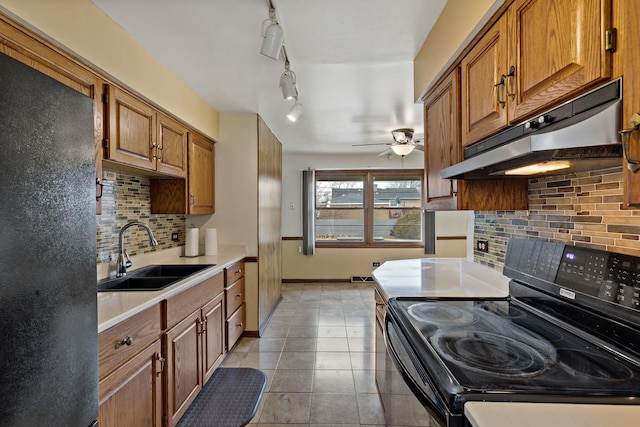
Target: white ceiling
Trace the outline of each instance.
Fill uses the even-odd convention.
[[[379,153],[388,147],[381,145],[355,147],[351,144],[392,142],[391,129],[412,126],[416,131],[414,139],[423,137],[422,107],[413,100],[413,60],[447,0],[273,0],[278,20],[284,31],[287,56],[296,75],[300,101],[305,111],[295,124],[286,119],[286,114],[293,105],[293,101],[283,99],[278,80],[284,69],[283,55],[277,61],[260,54],[263,22],[269,17],[267,0],[92,0],[148,51],[220,113],[258,112],[282,143],[284,151],[290,153]]]

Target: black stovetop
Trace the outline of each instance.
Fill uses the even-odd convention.
[[[539,315],[511,298],[491,300],[461,300],[457,299],[430,301],[418,298],[397,298],[389,301],[389,311],[402,323],[405,335],[418,354],[443,397],[451,407],[461,407],[465,400],[577,401],[578,397],[587,402],[615,403],[615,399],[632,397],[640,398],[640,367],[624,355],[613,352],[604,343],[583,338]]]

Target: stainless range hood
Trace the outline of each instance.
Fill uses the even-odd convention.
[[[442,178],[463,179],[492,179],[499,178],[532,177],[599,169],[622,165],[622,147],[618,133],[620,125],[621,105],[621,79],[617,79],[573,100],[569,101],[530,120],[464,149],[464,161],[442,170],[441,174]],[[537,165],[537,169],[522,169],[530,165]]]

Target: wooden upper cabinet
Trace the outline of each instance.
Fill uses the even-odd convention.
[[[464,210],[521,210],[528,209],[528,192],[527,179],[489,180],[464,180],[460,181],[441,178],[440,174],[443,168],[453,165],[460,159],[462,149],[459,137],[458,91],[459,79],[458,69],[455,70],[431,90],[424,99],[425,109],[425,143],[426,209],[437,210],[459,209]]]
[[[440,174],[443,169],[454,164],[458,161],[459,143],[459,93],[458,89],[459,83],[459,73],[457,67],[450,75],[430,92],[424,99],[425,149],[426,209],[456,209],[455,194],[456,180],[443,179]]]
[[[618,48],[614,56],[614,64],[615,76],[623,75],[623,99],[622,128],[627,130],[630,126],[629,121],[634,113],[640,113],[640,32],[637,25],[640,21],[640,0],[615,0],[616,11],[614,21],[618,31],[619,39]],[[627,162],[623,160],[624,168],[624,207],[640,208],[640,172],[634,173],[628,169]],[[640,131],[635,131],[630,136],[630,160],[640,160]]]
[[[187,174],[187,137],[188,133],[187,128],[180,124],[180,123],[161,113],[157,113],[157,149],[158,153],[157,158],[157,171],[178,177],[186,178]]]
[[[507,80],[510,121],[517,122],[532,114],[547,109],[550,101],[569,98],[584,89],[611,77],[611,54],[605,47],[605,31],[611,29],[611,0],[516,0],[507,12],[510,24],[510,40],[509,61],[504,72],[506,76],[513,66],[514,73]]]
[[[469,52],[461,61],[462,137],[462,144],[466,145],[481,139],[508,125],[507,109],[505,101],[504,80],[502,76],[505,72],[507,60],[507,16],[503,15]]]
[[[107,128],[108,132],[105,147],[105,159],[144,169],[156,170],[156,116],[154,108],[113,85],[108,85],[105,90],[106,100]]]
[[[215,211],[215,193],[214,168],[215,158],[214,143],[196,133],[189,133],[189,155],[188,190],[189,195],[188,200],[188,214],[213,214]]]
[[[579,94],[611,77],[611,54],[605,46],[605,31],[611,28],[611,0],[515,0],[490,29],[479,40],[461,61],[461,85],[462,145],[468,145],[496,133],[509,125],[517,124]]]
[[[187,128],[177,121],[164,114],[145,102],[113,85],[105,85],[105,93],[107,132],[105,140],[105,158],[121,164],[180,178],[187,178],[187,138],[188,132]]]

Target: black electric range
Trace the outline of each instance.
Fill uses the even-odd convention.
[[[640,258],[583,248],[539,241],[511,239],[508,246],[504,274],[511,278],[509,297],[500,299],[420,298],[393,298],[389,300],[385,329],[388,352],[407,384],[422,404],[440,424],[449,427],[467,425],[463,412],[466,401],[505,401],[640,404]]]

